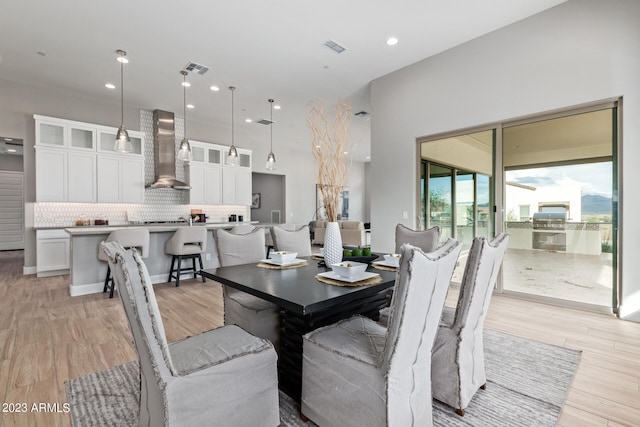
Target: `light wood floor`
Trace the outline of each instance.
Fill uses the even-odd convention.
[[[34,403],[62,404],[67,402],[64,386],[66,380],[136,359],[124,313],[118,298],[110,299],[101,294],[70,298],[68,288],[68,276],[49,278],[22,275],[22,251],[0,252],[0,402],[27,404],[28,413],[0,413],[0,426],[70,426],[69,414],[29,412]],[[640,426],[640,324],[622,321],[611,317],[541,304],[495,295],[486,322],[486,327],[535,340],[582,350],[582,359],[560,419],[559,426]],[[179,288],[161,283],[155,287],[169,342],[221,325],[223,311],[221,289],[215,282],[184,281]],[[453,305],[454,295],[450,295],[448,305]]]

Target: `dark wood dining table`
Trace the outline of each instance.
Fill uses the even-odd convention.
[[[281,338],[278,367],[280,388],[295,400],[300,401],[302,377],[302,336],[310,331],[356,314],[363,315],[377,320],[379,309],[387,305],[388,290],[395,284],[396,273],[392,271],[382,271],[370,266],[367,271],[378,273],[382,279],[378,283],[360,286],[339,286],[323,283],[316,279],[316,274],[331,270],[320,265],[317,260],[306,257],[308,264],[300,267],[284,269],[272,269],[260,267],[255,263],[201,270],[203,276],[223,284],[267,300],[280,307],[281,319]]]

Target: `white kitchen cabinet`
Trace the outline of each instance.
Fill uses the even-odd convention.
[[[69,274],[70,262],[70,236],[62,229],[53,229],[49,230],[36,230],[36,272],[38,277],[42,277]]]
[[[67,201],[68,197],[68,188],[67,184],[68,180],[67,152],[64,150],[36,147],[36,201],[41,202],[54,202]]]
[[[67,167],[68,185],[68,202],[96,202],[96,154],[92,153],[68,151]]]
[[[251,170],[249,169],[237,167],[225,167],[223,170],[223,175],[222,179],[223,185],[223,193],[222,202],[226,205],[251,205],[251,199],[252,184],[251,179]]]
[[[97,201],[103,203],[144,203],[144,160],[119,156],[98,155],[97,180]]]
[[[135,131],[129,131],[133,149],[131,153],[122,154],[113,152],[116,128],[43,116],[34,115],[36,123],[36,201],[85,202],[144,203],[144,133]]]
[[[222,168],[218,167],[213,167],[200,164],[191,163],[189,166],[190,174],[190,204],[197,204],[219,205],[223,203],[222,196]]]

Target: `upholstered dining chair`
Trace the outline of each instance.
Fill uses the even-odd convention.
[[[460,416],[464,415],[464,410],[468,405],[477,390],[485,387],[486,381],[483,347],[483,327],[491,296],[510,236],[502,232],[490,242],[481,237],[474,238],[468,255],[455,311],[445,307],[434,345],[432,360],[432,389],[434,398],[453,407]]]
[[[425,230],[413,230],[401,224],[397,224],[395,231],[395,253],[400,253],[400,249],[402,245],[407,243],[420,248],[426,253],[434,251],[438,247],[441,234],[441,229],[438,225]]]
[[[274,345],[279,350],[280,332],[280,315],[276,305],[260,298],[227,286],[223,284],[224,314],[224,325],[237,325],[255,335],[270,340]],[[221,267],[252,263],[256,263],[263,259],[265,254],[265,231],[261,228],[256,228],[247,234],[234,234],[222,229],[216,230],[215,237]]]
[[[396,248],[395,253],[400,253],[401,245],[408,244],[418,247],[423,251],[427,253],[434,251],[438,247],[441,234],[441,229],[438,225],[425,230],[418,231],[410,229],[402,224],[397,224],[395,231],[395,240]],[[391,307],[385,307],[379,311],[379,322],[386,326],[388,324]]]
[[[356,316],[305,334],[303,341],[303,360],[301,413],[320,426],[401,426],[432,425],[430,367],[432,346],[453,271],[462,246],[460,242],[450,239],[437,251],[428,254],[410,245],[402,246],[402,256],[392,301],[392,310],[388,329],[367,317]]]
[[[135,247],[142,258],[147,258],[149,254],[150,239],[149,230],[145,228],[125,228],[112,231],[105,241],[116,241],[125,248],[130,248]],[[109,291],[109,298],[113,298],[115,286],[111,276],[111,271],[110,267],[107,263],[107,271],[103,289],[103,293]],[[98,259],[102,261],[107,262],[107,258],[104,252],[101,248],[98,248]]]
[[[276,251],[284,251],[297,252],[298,256],[311,256],[312,253],[311,246],[310,234],[308,225],[304,225],[298,229],[292,230],[288,230],[279,226],[271,226],[271,234],[275,252]]]
[[[192,426],[215,425],[234,426],[243,425],[272,427],[279,424],[279,411],[277,377],[277,356],[271,343],[251,335],[236,326],[225,326],[171,343],[167,343],[162,320],[151,281],[146,267],[136,250],[126,250],[116,242],[103,242],[102,247],[106,254],[114,275],[133,337],[140,368],[139,426]]]

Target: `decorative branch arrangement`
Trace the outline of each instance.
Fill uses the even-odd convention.
[[[354,144],[351,139],[349,125],[352,117],[350,101],[342,100],[331,107],[333,113],[325,111],[325,105],[323,101],[313,101],[308,104],[308,111],[306,121],[308,126],[312,133],[311,146],[313,154],[318,163],[318,170],[317,181],[322,195],[325,211],[330,222],[337,221],[340,207],[341,193],[348,181],[352,161],[351,154]]]

